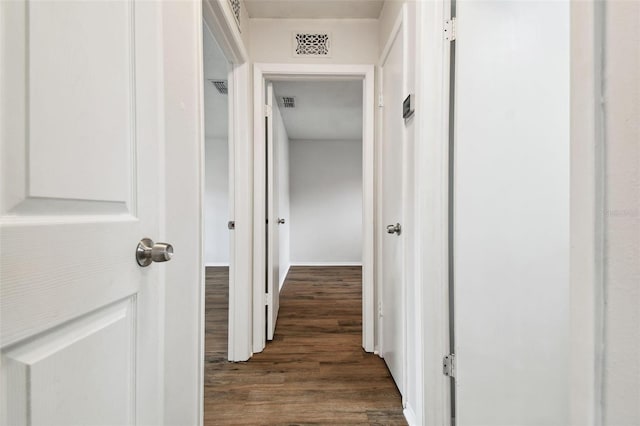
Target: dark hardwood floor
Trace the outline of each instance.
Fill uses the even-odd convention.
[[[270,342],[262,353],[255,354],[250,361],[242,363],[227,363],[227,336],[228,268],[207,268],[206,314],[205,425],[243,424],[250,425],[348,424],[405,425],[400,396],[382,359],[373,354],[364,353],[361,346],[361,267],[292,267],[280,295],[280,309],[274,341]]]
[[[228,358],[227,347],[228,333],[229,271],[229,267],[206,267],[205,283],[206,287],[205,298],[205,347],[206,375],[210,374],[208,369],[211,363],[217,364],[226,362]]]

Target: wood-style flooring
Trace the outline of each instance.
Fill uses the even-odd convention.
[[[251,425],[350,424],[386,425],[405,425],[401,404],[401,398],[382,359],[373,354],[364,353],[361,346],[361,267],[292,267],[280,295],[280,308],[274,341],[270,342],[262,353],[255,354],[250,361],[241,363],[227,363],[227,333],[228,273],[226,268],[207,268],[206,314],[205,395],[205,425],[247,424]]]

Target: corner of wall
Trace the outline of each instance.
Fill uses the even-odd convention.
[[[251,59],[251,54],[252,52],[250,44],[251,36],[251,20],[248,14],[246,6],[245,1],[241,0],[240,28],[241,38],[243,42],[245,49]]]
[[[393,27],[398,16],[401,13],[405,0],[399,0],[397,1],[385,1],[378,20],[378,55],[382,55],[382,50],[386,46],[388,38],[391,34]]]

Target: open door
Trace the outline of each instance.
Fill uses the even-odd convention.
[[[569,82],[569,2],[514,1],[510,2],[457,2],[455,101],[454,270],[456,425],[532,425],[569,424],[569,236],[569,179],[570,175],[569,116],[570,87]]]
[[[1,38],[13,42],[1,44],[1,170],[0,243],[2,248],[0,341],[2,345],[0,407],[0,424],[162,424],[163,411],[163,362],[164,270],[172,264],[157,264],[172,259],[172,246],[152,242],[161,236],[164,207],[159,179],[164,173],[162,160],[164,119],[162,112],[163,65],[160,3],[116,2],[14,2],[0,2]]]
[[[266,246],[267,260],[266,264],[267,302],[267,340],[273,340],[279,308],[279,243],[278,190],[277,145],[274,133],[273,116],[274,96],[272,83],[268,81],[266,89],[267,112],[266,117],[266,133],[265,137],[266,147],[266,192],[267,196],[266,209]]]
[[[405,316],[403,300],[404,296],[403,278],[403,239],[402,231],[403,211],[403,179],[404,125],[402,115],[403,71],[403,45],[402,30],[398,30],[381,68],[384,102],[382,113],[383,130],[382,149],[382,224],[385,228],[382,237],[382,337],[381,345],[382,355],[401,394],[404,394],[404,355],[405,347],[404,334],[405,330],[404,321]]]
[[[0,2],[0,39],[12,41],[0,44],[0,272],[0,425],[48,424],[196,424],[199,418],[201,373],[199,337],[200,243],[198,192],[199,137],[197,43],[202,13],[195,2],[173,5],[182,14],[170,15],[161,2],[40,2]],[[157,242],[169,233],[176,247],[176,259],[171,260],[172,247]],[[177,63],[188,78],[174,80],[175,70],[169,65]],[[172,274],[177,267],[187,269],[178,279]],[[184,321],[191,327],[176,327],[176,317]],[[179,198],[172,212],[165,202]],[[186,233],[178,221],[194,231]],[[165,36],[175,45],[166,47]]]

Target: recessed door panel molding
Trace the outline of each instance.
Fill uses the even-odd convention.
[[[135,309],[136,297],[131,297],[114,305],[90,314],[43,335],[4,350],[2,354],[2,393],[7,396],[7,404],[2,411],[2,424],[46,424],[50,425],[75,424],[135,424],[135,346],[136,326]]]
[[[59,2],[17,1],[4,6],[5,24],[1,36],[13,42],[4,46],[1,55],[7,78],[3,79],[2,121],[3,141],[2,178],[15,183],[2,192],[0,213],[9,216],[32,216],[74,214],[121,214],[135,211],[133,192],[136,185],[134,163],[136,154],[135,93],[136,89],[134,32],[135,26],[133,1],[113,2],[70,2],[61,7]]]

